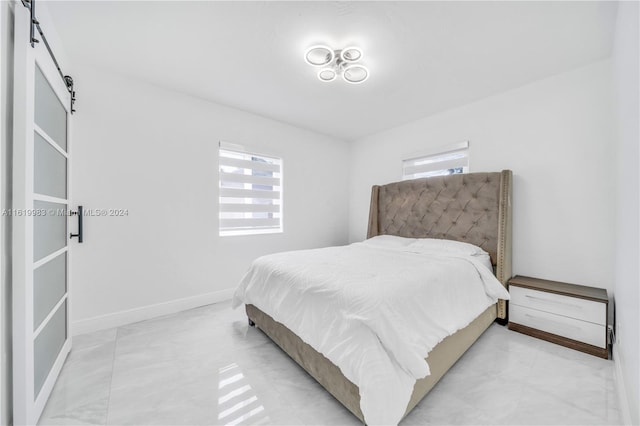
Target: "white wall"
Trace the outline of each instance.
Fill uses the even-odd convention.
[[[350,203],[350,241],[365,239],[371,185],[400,180],[403,156],[467,139],[470,144],[470,171],[497,171],[510,168],[514,173],[514,230],[513,235],[514,273],[612,289],[615,190],[611,82],[611,63],[604,61],[547,79],[449,111],[422,119],[357,141],[351,146]]]
[[[619,371],[618,378],[624,385],[622,394],[626,394],[631,421],[635,424],[640,424],[640,352],[639,347],[640,343],[640,273],[639,269],[640,257],[640,236],[639,227],[640,211],[639,202],[640,174],[638,170],[640,153],[639,108],[640,77],[639,68],[639,20],[640,9],[638,2],[621,2],[619,6],[613,56],[613,72],[615,85],[617,120],[617,196],[616,209],[617,213],[615,287],[617,342],[613,351]]]
[[[78,100],[74,118],[72,191],[75,204],[82,204],[86,209],[111,208],[128,209],[128,217],[85,217],[85,243],[74,244],[72,277],[72,320],[75,333],[98,329],[228,298],[253,259],[272,252],[343,244],[347,243],[348,173],[348,145],[341,141],[237,110],[201,100],[87,66],[74,68]],[[283,157],[284,201],[284,233],[252,236],[218,237],[218,144],[220,140],[244,145],[265,154],[274,154]]]

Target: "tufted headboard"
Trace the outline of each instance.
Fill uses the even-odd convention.
[[[373,185],[367,238],[379,235],[392,235],[417,238],[436,238],[462,241],[476,245],[488,252],[495,267],[496,278],[505,285],[511,277],[511,210],[512,172],[508,169],[501,172],[457,174],[397,182],[381,186]],[[500,301],[498,305],[498,318],[506,318],[505,301]]]

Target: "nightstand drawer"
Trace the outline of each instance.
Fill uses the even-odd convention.
[[[510,286],[509,291],[511,296],[510,305],[515,305],[559,315],[564,317],[568,317],[600,325],[604,327],[606,324],[606,304],[580,298],[572,297],[515,286]]]
[[[510,305],[510,322],[526,326],[571,339],[579,341],[602,348],[606,348],[606,333],[605,326],[591,323],[551,313],[516,305]]]

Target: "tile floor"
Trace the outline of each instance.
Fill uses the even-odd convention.
[[[44,425],[122,425],[126,424],[183,425],[217,424],[332,425],[356,425],[360,422],[336,401],[259,331],[248,327],[243,310],[231,310],[227,302],[100,332],[74,337],[74,346],[40,421]],[[494,323],[487,331],[401,424],[407,425],[449,424],[562,425],[621,424],[621,417],[617,403],[613,361],[597,358],[513,332]]]

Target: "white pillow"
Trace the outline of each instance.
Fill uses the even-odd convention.
[[[391,249],[395,249],[407,252],[429,255],[448,255],[471,256],[485,266],[489,271],[493,271],[489,254],[479,247],[472,244],[451,240],[423,238],[410,238],[388,235],[379,235],[366,240],[362,243],[371,246]]]
[[[397,248],[406,247],[418,240],[414,238],[408,238],[396,236],[388,235],[377,235],[362,242],[365,244],[380,247],[393,248]]]
[[[458,241],[442,239],[437,239],[424,238],[420,239],[416,239],[406,247],[417,252],[436,252],[456,254],[468,256],[484,256],[489,254],[479,247],[468,243]]]

